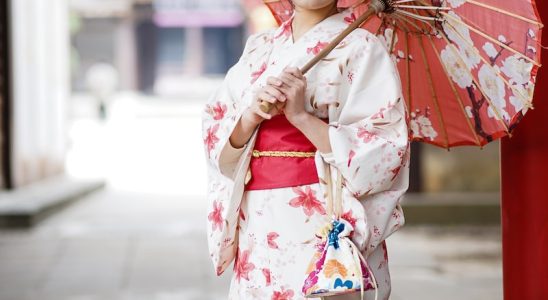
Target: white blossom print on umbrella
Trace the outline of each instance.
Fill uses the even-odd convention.
[[[540,66],[540,36],[542,25],[536,13],[533,0],[499,1],[474,0],[373,0],[360,4],[355,0],[339,0],[339,6],[359,5],[347,22],[357,19],[370,8],[382,1],[384,8],[382,12],[366,20],[362,26],[377,35],[379,39],[389,52],[399,71],[405,100],[410,113],[410,138],[446,148],[463,145],[475,145],[481,147],[494,140],[510,134],[513,129],[532,105],[532,98],[537,71]]]
[[[417,138],[423,138],[428,139],[432,141],[436,138],[438,134],[433,127],[431,122],[429,118],[431,114],[430,107],[426,106],[424,110],[417,109],[410,113],[410,129],[413,136]]]

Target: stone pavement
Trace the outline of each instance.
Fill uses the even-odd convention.
[[[31,230],[0,232],[0,300],[129,299],[142,300],[195,299],[226,299],[230,271],[219,278],[214,275],[207,253],[203,199],[118,191],[108,188],[87,197]],[[389,260],[393,282],[393,300],[455,300],[459,299],[476,300],[502,299],[499,230],[493,227],[409,227],[403,228],[388,239]]]
[[[208,257],[205,235],[205,175],[199,116],[202,103],[198,101],[165,101],[161,99],[143,99],[135,95],[119,95],[110,108],[108,122],[102,123],[87,116],[86,107],[75,100],[72,128],[69,134],[72,147],[67,159],[67,169],[74,177],[103,177],[108,181],[105,189],[90,195],[29,230],[0,231],[0,300],[187,300],[226,299],[230,275],[230,271],[219,278],[215,276]],[[498,227],[416,227],[406,226],[387,240],[393,284],[393,300],[502,300],[500,234]]]

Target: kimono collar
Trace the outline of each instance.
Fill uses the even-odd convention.
[[[302,40],[306,37],[314,34],[319,31],[327,31],[339,28],[339,26],[342,31],[349,23],[350,17],[353,13],[353,9],[354,8],[350,7],[343,10],[324,19],[316,24],[302,35],[297,42],[297,43]],[[274,32],[273,38],[276,39],[281,38],[283,42],[287,42],[290,44],[294,44],[292,34],[292,29],[291,25],[296,13],[297,12],[293,11],[290,17],[279,26]]]

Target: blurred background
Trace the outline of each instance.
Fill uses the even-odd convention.
[[[0,300],[45,299],[226,299],[231,273],[216,278],[208,256],[205,232],[205,208],[206,174],[201,135],[200,113],[208,96],[220,84],[225,72],[238,60],[248,34],[275,26],[273,19],[261,0],[3,0],[0,6]],[[502,299],[499,188],[499,144],[495,142],[482,149],[462,147],[448,151],[423,144],[413,144],[410,189],[404,200],[406,226],[388,239],[394,299]]]

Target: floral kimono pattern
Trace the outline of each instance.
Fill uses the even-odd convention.
[[[242,149],[235,149],[230,144],[229,137],[243,112],[255,98],[255,92],[266,83],[266,77],[277,76],[285,66],[302,66],[324,47],[351,22],[351,7],[327,18],[316,25],[293,43],[290,19],[277,28],[253,34],[248,38],[241,58],[228,72],[222,84],[209,98],[204,110],[202,124],[204,147],[208,168],[208,205],[207,226],[209,253],[217,274],[221,275],[234,260],[234,270],[229,295],[229,299],[304,299],[301,289],[314,248],[314,233],[330,219],[325,210],[326,181],[325,167],[330,167],[334,183],[338,169],[343,176],[343,217],[353,225],[354,231],[351,237],[369,263],[378,283],[379,299],[388,299],[390,292],[390,280],[385,239],[405,223],[400,201],[408,187],[409,165],[409,117],[401,91],[399,76],[392,60],[382,42],[374,35],[364,29],[357,29],[345,38],[333,51],[306,74],[307,82],[305,109],[319,118],[328,118],[331,153],[316,152],[314,159],[320,181],[313,184],[273,189],[244,191],[244,182],[251,158],[256,132]],[[365,293],[366,299],[373,299],[374,289]]]

